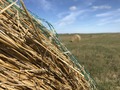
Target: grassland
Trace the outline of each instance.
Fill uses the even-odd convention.
[[[74,55],[79,61],[79,63],[85,67],[90,73],[91,75],[95,80],[97,84],[98,90],[120,90],[120,34],[80,34],[80,35],[82,39],[80,42],[70,42],[71,38],[74,35],[68,34],[61,34],[63,35],[59,35],[59,37],[62,42]]]

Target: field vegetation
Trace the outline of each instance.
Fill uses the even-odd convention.
[[[73,54],[79,61],[79,63],[85,67],[92,77],[93,77],[97,84],[98,90],[120,90],[120,35],[119,33],[117,34],[80,34],[81,38],[81,41],[79,42],[70,42],[71,38],[74,35],[72,34],[60,34],[59,37],[62,42]]]

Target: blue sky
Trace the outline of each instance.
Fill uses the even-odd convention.
[[[55,28],[58,33],[104,33],[108,32],[113,33],[111,32],[117,33],[115,32],[120,32],[120,0],[24,0],[25,4],[30,11],[31,11],[40,17],[45,19],[51,23]]]

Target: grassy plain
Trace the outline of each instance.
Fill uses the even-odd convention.
[[[71,38],[74,35],[70,34],[60,34],[59,37],[62,42],[73,54],[79,61],[79,63],[85,67],[89,72],[91,75],[95,80],[97,84],[98,90],[120,90],[120,33],[116,34],[80,34],[80,35],[82,39],[80,42],[70,42]]]

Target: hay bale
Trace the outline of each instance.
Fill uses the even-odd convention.
[[[80,41],[81,39],[80,35],[76,34],[72,36],[71,41],[72,42]]]
[[[82,74],[83,71],[79,70],[72,60],[71,60],[64,55],[58,43],[60,43],[57,37],[52,38],[48,36],[49,30],[47,30],[47,32],[43,29],[41,29],[43,26],[40,25],[38,21],[29,14],[26,9],[22,0],[20,0],[24,9],[25,10],[23,10],[18,7],[14,5],[7,9],[7,13],[5,10],[2,14],[0,18],[2,18],[0,21],[0,73],[0,90],[6,90],[4,89],[11,90],[90,90],[91,86],[90,87],[89,81],[86,80],[84,74]],[[0,0],[7,6],[9,5],[8,0]],[[12,15],[16,14],[16,11],[18,11],[21,10],[20,15],[18,15],[18,17]],[[51,39],[55,41],[55,39],[57,43],[51,43],[50,41]],[[1,6],[0,11],[1,11],[5,8]],[[80,38],[76,35],[75,37],[80,40]],[[25,18],[29,19],[27,20],[23,19]],[[16,28],[12,27],[14,26],[18,28]],[[37,27],[38,25],[40,28]],[[19,20],[19,22],[16,21]]]

